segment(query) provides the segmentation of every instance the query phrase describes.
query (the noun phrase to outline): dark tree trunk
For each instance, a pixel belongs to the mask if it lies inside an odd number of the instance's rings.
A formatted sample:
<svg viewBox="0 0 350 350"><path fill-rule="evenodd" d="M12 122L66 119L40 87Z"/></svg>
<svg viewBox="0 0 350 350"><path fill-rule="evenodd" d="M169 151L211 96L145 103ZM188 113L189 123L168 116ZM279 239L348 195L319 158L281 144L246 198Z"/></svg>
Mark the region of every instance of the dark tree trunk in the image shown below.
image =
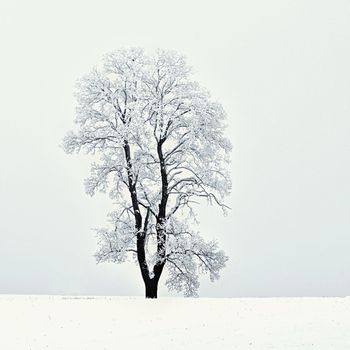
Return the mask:
<svg viewBox="0 0 350 350"><path fill-rule="evenodd" d="M146 260L145 253L145 242L146 234L150 212L148 208L144 224L144 228L142 231L142 218L138 202L136 185L133 173L131 159L131 153L129 144L127 140L124 140L124 150L127 167L128 182L128 186L130 194L135 220L135 227L137 243L137 257L140 269L146 288L146 298L157 298L157 290L158 278L157 283L153 283L149 276L149 271Z"/></svg>
<svg viewBox="0 0 350 350"><path fill-rule="evenodd" d="M159 211L157 217L157 250L158 260L153 269L154 277L150 278L149 269L146 261L145 252L145 242L150 212L150 208L148 208L142 231L142 219L137 194L136 183L134 177L131 160L131 153L129 144L127 140L124 140L124 149L126 164L128 179L128 184L135 220L135 228L137 235L137 256L140 269L145 285L145 294L146 298L157 298L158 283L164 267L166 259L166 232L164 226L166 219L166 208L168 197L168 183L165 160L162 149L162 145L165 141L165 139L161 139L158 143L157 148L160 164L160 168L162 183L162 195L159 207Z"/></svg>
<svg viewBox="0 0 350 350"><path fill-rule="evenodd" d="M149 281L145 281L145 297L148 298L157 298L158 282L158 280L154 278L152 279L147 280Z"/></svg>

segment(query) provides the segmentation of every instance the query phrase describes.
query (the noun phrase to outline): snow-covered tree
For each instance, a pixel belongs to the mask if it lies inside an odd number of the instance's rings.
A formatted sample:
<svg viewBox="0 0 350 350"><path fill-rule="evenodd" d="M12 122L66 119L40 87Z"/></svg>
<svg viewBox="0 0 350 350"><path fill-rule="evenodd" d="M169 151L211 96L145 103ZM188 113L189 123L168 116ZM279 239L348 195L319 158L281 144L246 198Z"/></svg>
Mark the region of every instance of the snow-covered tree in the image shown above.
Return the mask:
<svg viewBox="0 0 350 350"><path fill-rule="evenodd" d="M153 55L146 55L142 49L116 50L106 55L102 67L95 68L77 83L77 132L71 132L64 138L64 147L67 154L84 150L88 153L93 153L98 161L92 165L90 177L85 180L87 194L94 195L97 191L108 192L116 204L115 211L109 214L111 227L98 230L99 246L96 256L98 262L124 262L131 254L139 266L146 290L146 297L156 298L159 279L165 265L169 271L166 284L170 290L183 291L185 296L195 296L199 286L198 273L208 272L212 281L218 278L220 269L224 267L227 258L214 241L207 242L191 228L195 222L194 207L204 199L219 206L225 211L227 207L222 201L231 188L230 179L226 168L231 145L224 135L225 123L225 113L221 105L211 101L209 94L191 79L191 72L183 56L171 51L159 51Z"/></svg>

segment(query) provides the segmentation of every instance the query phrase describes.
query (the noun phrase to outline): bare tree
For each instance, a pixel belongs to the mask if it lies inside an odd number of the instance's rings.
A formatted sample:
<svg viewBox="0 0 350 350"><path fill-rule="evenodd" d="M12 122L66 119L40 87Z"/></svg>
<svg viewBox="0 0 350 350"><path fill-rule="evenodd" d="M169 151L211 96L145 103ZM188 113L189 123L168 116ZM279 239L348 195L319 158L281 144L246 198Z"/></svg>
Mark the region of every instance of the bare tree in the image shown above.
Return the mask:
<svg viewBox="0 0 350 350"><path fill-rule="evenodd" d="M226 167L231 146L224 134L225 113L220 104L212 102L208 93L190 79L190 70L182 56L172 51L159 51L153 55L146 55L140 48L113 52L104 56L104 66L99 69L95 68L78 82L76 98L78 103L76 122L80 129L75 133L71 132L64 138L64 147L67 153L83 150L98 156L98 162L92 165L91 176L85 182L87 194L93 195L98 191L107 192L116 202L116 211L109 214L112 227L98 230L99 246L96 256L98 262L124 262L131 254L139 266L145 286L146 298L156 298L159 279L166 264L168 271L166 284L170 290L183 291L185 296L195 296L199 286L198 273L209 272L211 280L219 278L219 270L224 267L227 258L214 241L206 242L190 227L194 220L194 207L204 198L210 203L220 206L225 211L224 196L228 194L231 186Z"/></svg>

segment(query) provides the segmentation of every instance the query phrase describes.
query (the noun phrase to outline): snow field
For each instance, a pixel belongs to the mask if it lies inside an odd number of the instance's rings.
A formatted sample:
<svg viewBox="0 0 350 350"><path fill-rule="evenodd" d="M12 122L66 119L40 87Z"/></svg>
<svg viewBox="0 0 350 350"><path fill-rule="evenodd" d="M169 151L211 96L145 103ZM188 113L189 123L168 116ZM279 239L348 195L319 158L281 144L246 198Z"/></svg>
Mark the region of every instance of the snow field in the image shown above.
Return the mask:
<svg viewBox="0 0 350 350"><path fill-rule="evenodd" d="M218 349L257 350L274 349L285 350L294 349L313 350L350 350L350 297L344 298L274 298L214 299L202 298L194 299L172 298L161 298L157 300L146 300L140 297L72 297L50 296L0 296L0 349L7 350L69 350L164 349L170 350L179 349Z"/></svg>

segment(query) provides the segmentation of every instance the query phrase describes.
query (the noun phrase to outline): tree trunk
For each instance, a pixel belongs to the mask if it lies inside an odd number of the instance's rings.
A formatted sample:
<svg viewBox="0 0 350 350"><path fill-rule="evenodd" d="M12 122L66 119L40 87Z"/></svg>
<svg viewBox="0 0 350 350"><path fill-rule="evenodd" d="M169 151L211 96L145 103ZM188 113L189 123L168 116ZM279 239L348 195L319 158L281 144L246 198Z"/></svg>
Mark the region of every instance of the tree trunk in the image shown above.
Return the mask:
<svg viewBox="0 0 350 350"><path fill-rule="evenodd" d="M148 298L157 298L158 282L158 280L154 278L145 281L145 297Z"/></svg>

